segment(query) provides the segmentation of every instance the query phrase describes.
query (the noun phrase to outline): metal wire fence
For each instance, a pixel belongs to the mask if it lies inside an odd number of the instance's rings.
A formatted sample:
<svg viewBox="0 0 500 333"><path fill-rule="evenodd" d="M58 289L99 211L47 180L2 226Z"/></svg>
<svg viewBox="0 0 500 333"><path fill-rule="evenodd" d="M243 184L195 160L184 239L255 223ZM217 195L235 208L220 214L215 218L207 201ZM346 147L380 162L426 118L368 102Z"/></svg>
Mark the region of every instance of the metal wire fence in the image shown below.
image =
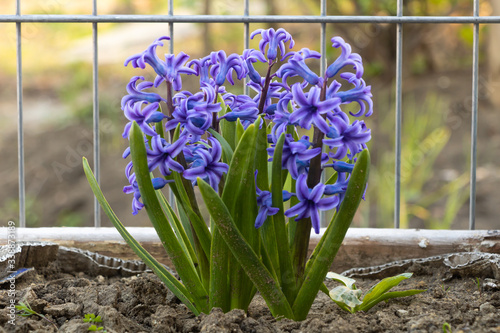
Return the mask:
<svg viewBox="0 0 500 333"><path fill-rule="evenodd" d="M250 15L250 7L249 0L244 0L243 15L175 15L173 0L168 1L169 6L168 15L97 15L97 0L93 0L93 8L92 15L21 15L21 0L16 0L16 15L0 15L0 23L15 23L17 38L17 104L18 126L18 166L19 188L19 227L26 227L26 210L24 148L23 92L22 45L21 30L24 23L92 23L93 49L93 147L94 169L97 180L100 180L99 102L98 79L98 23L168 23L170 35L173 39L175 23L241 23L244 27L244 47L249 48L249 23L313 23L321 25L320 41L322 58L321 71L326 67L326 23L387 23L396 25L396 44L395 123L395 177L394 228L400 228L401 191L401 138L402 116L402 54L404 25L416 23L429 24L473 24L472 98L470 184L469 229L475 229L476 192L478 93L479 50L479 24L500 23L500 16L479 16L479 0L473 0L473 16L403 16L403 0L397 0L397 16L327 16L326 0L320 0L320 15L311 16L265 15ZM99 203L95 199L94 206L94 227L101 227ZM170 43L170 52L173 53L173 43Z"/></svg>

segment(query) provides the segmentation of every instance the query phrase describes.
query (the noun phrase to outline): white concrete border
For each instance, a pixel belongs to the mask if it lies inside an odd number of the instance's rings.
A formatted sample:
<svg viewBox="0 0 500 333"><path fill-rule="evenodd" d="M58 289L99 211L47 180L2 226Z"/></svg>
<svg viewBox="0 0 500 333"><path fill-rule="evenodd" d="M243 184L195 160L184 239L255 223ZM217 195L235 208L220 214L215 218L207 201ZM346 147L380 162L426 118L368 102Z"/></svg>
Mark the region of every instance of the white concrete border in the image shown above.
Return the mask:
<svg viewBox="0 0 500 333"><path fill-rule="evenodd" d="M349 228L344 242L377 242L384 243L386 242L410 245L418 244L422 249L429 245L457 243L465 242L467 240L480 240L484 238L500 238L500 230L435 230L419 229L365 228ZM103 228L85 227L54 227L52 228L17 228L16 232L17 236L17 241L34 241L51 240L87 242L112 241L124 241L115 228L101 227ZM138 242L159 242L159 239L154 229L150 227L127 227L127 229ZM0 228L0 244L3 244L7 238L8 228ZM311 234L311 242L317 242L321 237L326 229L322 228L318 236L313 231Z"/></svg>

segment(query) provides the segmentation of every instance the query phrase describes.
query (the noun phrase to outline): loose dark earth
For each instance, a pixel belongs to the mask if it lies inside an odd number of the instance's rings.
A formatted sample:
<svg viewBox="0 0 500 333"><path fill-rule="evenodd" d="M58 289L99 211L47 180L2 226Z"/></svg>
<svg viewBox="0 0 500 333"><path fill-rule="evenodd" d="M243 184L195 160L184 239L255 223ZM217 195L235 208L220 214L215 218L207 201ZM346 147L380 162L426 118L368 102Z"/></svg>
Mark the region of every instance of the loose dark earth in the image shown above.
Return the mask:
<svg viewBox="0 0 500 333"><path fill-rule="evenodd" d="M453 332L500 332L500 298L499 281L486 277L463 277L453 276L445 268L439 269L414 264L406 270L415 274L411 279L403 281L397 288L428 289L424 293L379 304L366 313L349 314L343 311L324 294L319 294L307 319L301 322L295 322L287 319L277 320L272 317L260 295L255 298L247 313L241 310L234 310L225 314L216 308L210 313L195 317L173 294L168 291L155 275L146 273L130 277L92 277L83 272L72 274L62 273L56 262L52 262L48 267L30 272L17 280L17 298L27 300L33 309L53 321L59 330L50 323L36 316L24 317L16 316L15 327L8 324L8 297L6 284L0 287L0 332L34 332L39 333L62 332L88 332L89 324L83 322L84 315L90 313L101 316L103 321L100 325L109 333L170 332L350 332L444 332L443 325L449 324ZM358 279L357 287L366 290L379 280ZM331 289L336 284L328 281L327 286Z"/></svg>

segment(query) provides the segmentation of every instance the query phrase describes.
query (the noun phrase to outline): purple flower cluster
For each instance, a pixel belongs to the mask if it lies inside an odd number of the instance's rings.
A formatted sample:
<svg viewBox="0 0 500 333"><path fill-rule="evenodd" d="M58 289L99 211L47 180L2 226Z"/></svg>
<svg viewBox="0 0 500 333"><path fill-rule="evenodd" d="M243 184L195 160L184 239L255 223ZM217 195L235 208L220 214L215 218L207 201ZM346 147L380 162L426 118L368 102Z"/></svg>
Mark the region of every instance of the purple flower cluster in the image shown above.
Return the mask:
<svg viewBox="0 0 500 333"><path fill-rule="evenodd" d="M218 131L222 122L240 122L245 128L262 115L270 129L268 153L271 161L279 136L285 134L281 165L296 182L295 193L284 192L284 201L295 195L299 202L282 213L297 220L310 218L315 231L319 232L319 211L338 207L344 196L356 155L364 149L371 136L370 130L361 119L351 121L350 116L358 118L371 115L373 111L371 88L363 79L363 66L361 57L340 37L331 38L332 46L340 50L340 56L329 65L324 73L316 74L307 63L321 59L320 53L305 48L293 52L294 40L285 29L257 29L250 37L261 36L258 49L247 49L241 54L227 54L223 51L213 52L204 58L189 60L189 56L182 52L177 55L167 54L163 59L155 53L169 37L162 37L153 42L145 51L127 59L125 64L144 69L148 65L157 73L152 83L140 76L133 77L127 87L127 94L122 100L122 110L129 121L122 135L128 137L132 122L136 121L143 132L146 144L149 170L162 175L153 179L154 188L159 189L167 184L166 178L175 171L196 185L197 176L217 189L229 166L223 161L221 144L209 131ZM260 227L269 216L278 213L278 208L272 207L272 194L266 189L257 189L256 197L259 210L255 226ZM124 188L124 192L134 194L132 206L135 215L142 205L131 161L125 171L130 184ZM330 167L338 174L336 184L325 184L311 181L311 174L320 174ZM232 94L227 88L243 78L248 78L248 85L254 93L250 95ZM197 76L201 89L196 92L182 90L182 78L185 75ZM351 103L359 106L359 110L348 114L343 111L344 106ZM163 96L153 90L162 84L166 84L169 94ZM168 141L178 127L180 135L174 143ZM268 68L264 74L256 70L258 63ZM314 136L297 134L309 130L314 131ZM130 155L128 148L123 157Z"/></svg>

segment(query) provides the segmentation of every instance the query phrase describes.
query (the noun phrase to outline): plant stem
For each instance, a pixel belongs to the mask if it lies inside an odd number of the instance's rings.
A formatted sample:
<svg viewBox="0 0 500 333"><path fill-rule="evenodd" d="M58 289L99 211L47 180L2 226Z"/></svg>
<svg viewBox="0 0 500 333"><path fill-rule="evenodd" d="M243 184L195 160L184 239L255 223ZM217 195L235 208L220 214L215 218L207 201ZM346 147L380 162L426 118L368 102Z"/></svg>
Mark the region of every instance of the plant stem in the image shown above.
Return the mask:
<svg viewBox="0 0 500 333"><path fill-rule="evenodd" d="M264 86L261 92L261 97L259 102L258 111L259 109L259 114L262 114L264 111L264 107L267 96L267 93L270 85L271 77L271 71L272 67L274 64L274 62L270 64L269 65L267 72Z"/></svg>
<svg viewBox="0 0 500 333"><path fill-rule="evenodd" d="M219 122L217 118L217 114L213 115L212 124L212 128L218 133L220 133ZM214 104L217 103L219 94L219 87L217 84L215 87L215 97L213 102Z"/></svg>
<svg viewBox="0 0 500 333"><path fill-rule="evenodd" d="M173 102L173 94L172 90L173 90L172 84L171 82L167 80L166 82L167 90L167 96L166 100L167 108L167 114L169 118L170 120L172 116L174 111Z"/></svg>

